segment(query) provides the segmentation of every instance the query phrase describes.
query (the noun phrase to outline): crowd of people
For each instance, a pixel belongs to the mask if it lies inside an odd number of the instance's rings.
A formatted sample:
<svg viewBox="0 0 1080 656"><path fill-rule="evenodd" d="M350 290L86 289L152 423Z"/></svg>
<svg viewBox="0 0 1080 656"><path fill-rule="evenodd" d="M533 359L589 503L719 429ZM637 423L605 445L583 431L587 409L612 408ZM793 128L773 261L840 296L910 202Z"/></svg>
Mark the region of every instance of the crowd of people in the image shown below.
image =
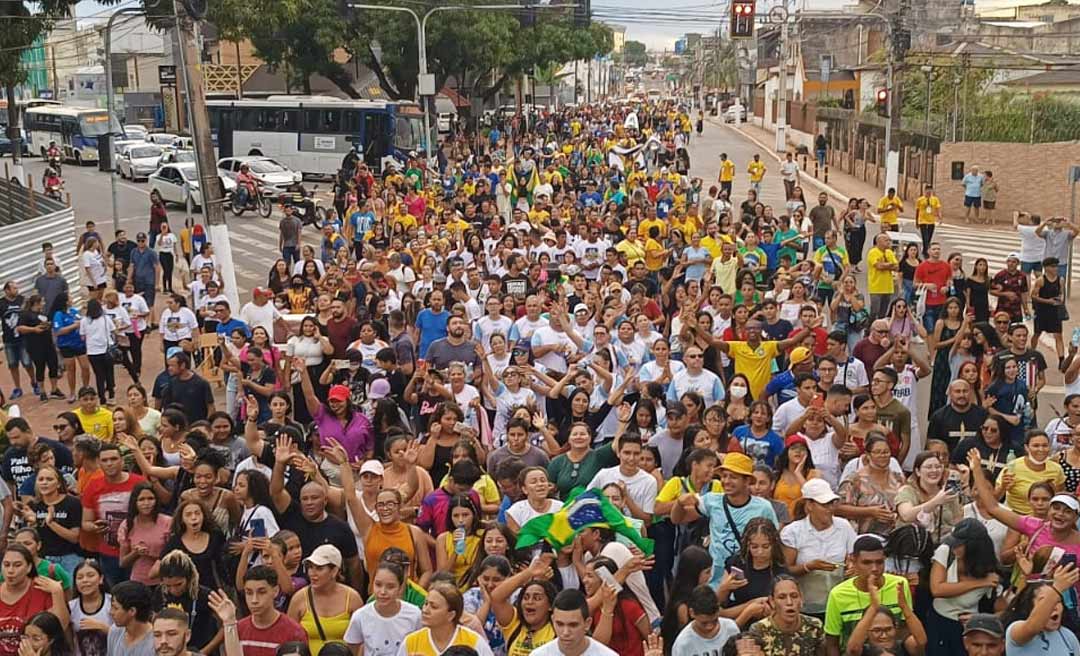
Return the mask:
<svg viewBox="0 0 1080 656"><path fill-rule="evenodd" d="M220 266L198 225L173 235L157 198L149 228L132 242L121 231L107 248L92 223L79 240L87 301L77 308L47 244L32 295L7 282L0 303L5 356L16 387L3 404L0 656L180 656L188 651L231 656L696 655L732 653L769 656L1077 654L1080 452L1080 368L1076 339L1063 340L1065 254L1077 231L1061 219L1017 218L1024 246L998 273L931 240L943 206L929 187L914 204L924 244L892 244L902 203L892 189L875 204L861 198L837 208L824 193L809 207L791 154L772 171L759 155L740 163L723 154L715 183L689 175L690 112L674 103L603 103L541 114L527 132L492 127L480 138L450 135L433 158L375 172L352 154L343 162L318 248L302 240L304 225L289 207L280 220L279 258L239 309L224 295ZM1038 412L1048 362L1038 344L1051 334L1066 385L1065 414ZM39 403L59 402L50 439L16 409L25 374ZM144 372L145 349L161 349L165 370ZM783 182L784 206L770 207L758 194ZM918 382L928 376L930 399L919 405ZM133 381L118 392L117 366Z"/></svg>

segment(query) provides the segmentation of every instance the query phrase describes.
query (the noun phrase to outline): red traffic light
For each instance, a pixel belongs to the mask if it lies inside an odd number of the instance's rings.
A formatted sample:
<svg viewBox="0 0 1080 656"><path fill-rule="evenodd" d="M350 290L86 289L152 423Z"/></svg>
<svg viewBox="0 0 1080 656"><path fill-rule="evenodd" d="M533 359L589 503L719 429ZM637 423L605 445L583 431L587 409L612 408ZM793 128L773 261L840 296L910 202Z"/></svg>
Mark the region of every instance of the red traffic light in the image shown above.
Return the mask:
<svg viewBox="0 0 1080 656"><path fill-rule="evenodd" d="M732 0L731 11L731 36L740 38L753 37L754 15L756 7L756 0Z"/></svg>
<svg viewBox="0 0 1080 656"><path fill-rule="evenodd" d="M878 102L883 102L887 101L888 95L888 91L885 89L879 89L876 95Z"/></svg>

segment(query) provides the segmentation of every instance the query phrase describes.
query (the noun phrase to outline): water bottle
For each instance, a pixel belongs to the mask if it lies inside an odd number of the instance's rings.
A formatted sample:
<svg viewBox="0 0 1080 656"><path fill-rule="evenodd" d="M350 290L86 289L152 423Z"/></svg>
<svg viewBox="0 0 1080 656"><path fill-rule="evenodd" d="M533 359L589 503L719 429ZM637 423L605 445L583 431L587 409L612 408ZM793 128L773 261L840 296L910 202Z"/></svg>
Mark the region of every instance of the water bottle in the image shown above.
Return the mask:
<svg viewBox="0 0 1080 656"><path fill-rule="evenodd" d="M466 536L465 529L460 525L455 528L454 535L454 547L455 553L459 556L464 556L466 549Z"/></svg>

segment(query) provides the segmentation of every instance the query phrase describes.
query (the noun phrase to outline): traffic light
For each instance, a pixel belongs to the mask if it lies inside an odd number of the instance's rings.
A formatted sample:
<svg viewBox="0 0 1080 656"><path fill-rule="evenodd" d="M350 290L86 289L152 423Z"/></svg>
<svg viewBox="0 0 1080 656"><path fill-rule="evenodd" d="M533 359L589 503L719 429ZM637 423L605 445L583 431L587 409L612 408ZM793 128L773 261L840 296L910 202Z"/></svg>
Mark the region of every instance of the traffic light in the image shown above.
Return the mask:
<svg viewBox="0 0 1080 656"><path fill-rule="evenodd" d="M755 8L756 0L732 0L731 11L731 27L730 34L732 38L748 38L753 36Z"/></svg>
<svg viewBox="0 0 1080 656"><path fill-rule="evenodd" d="M588 28L591 18L591 0L577 0L576 5L573 10L575 28Z"/></svg>
<svg viewBox="0 0 1080 656"><path fill-rule="evenodd" d="M889 117L888 104L888 90L884 88L877 90L875 97L876 105L876 111L879 116L885 117Z"/></svg>

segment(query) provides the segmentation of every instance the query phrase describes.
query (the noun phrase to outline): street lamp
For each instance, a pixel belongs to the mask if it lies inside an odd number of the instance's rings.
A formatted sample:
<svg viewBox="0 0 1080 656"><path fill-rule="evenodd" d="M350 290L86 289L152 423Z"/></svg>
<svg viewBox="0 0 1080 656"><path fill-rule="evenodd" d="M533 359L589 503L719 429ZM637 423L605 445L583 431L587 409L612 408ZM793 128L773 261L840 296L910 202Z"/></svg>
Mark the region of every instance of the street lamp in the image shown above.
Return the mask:
<svg viewBox="0 0 1080 656"><path fill-rule="evenodd" d="M404 12L412 16L417 25L418 51L418 99L425 95L433 97L436 93L433 75L428 74L426 44L426 27L428 18L433 14L440 11L483 10L520 10L522 5L514 4L473 5L469 6L451 5L433 7L421 16L411 8L387 5L374 5L349 2L346 6L352 9L381 10ZM423 102L425 145L425 154L428 158L432 157L432 143L427 102ZM563 4L559 5L533 5L530 9L558 9L577 8L578 4Z"/></svg>
<svg viewBox="0 0 1080 656"><path fill-rule="evenodd" d="M104 153L99 150L99 158L108 157L112 206L112 220L114 232L119 231L119 223L117 170L115 158L116 153L113 139L117 136L112 130L115 108L115 91L113 82L112 59L112 41L111 32L116 20L122 16L132 16L147 15L143 9L136 7L120 8L110 16L105 29L104 38L104 59L106 79L107 108L109 137L107 145L108 153Z"/></svg>

